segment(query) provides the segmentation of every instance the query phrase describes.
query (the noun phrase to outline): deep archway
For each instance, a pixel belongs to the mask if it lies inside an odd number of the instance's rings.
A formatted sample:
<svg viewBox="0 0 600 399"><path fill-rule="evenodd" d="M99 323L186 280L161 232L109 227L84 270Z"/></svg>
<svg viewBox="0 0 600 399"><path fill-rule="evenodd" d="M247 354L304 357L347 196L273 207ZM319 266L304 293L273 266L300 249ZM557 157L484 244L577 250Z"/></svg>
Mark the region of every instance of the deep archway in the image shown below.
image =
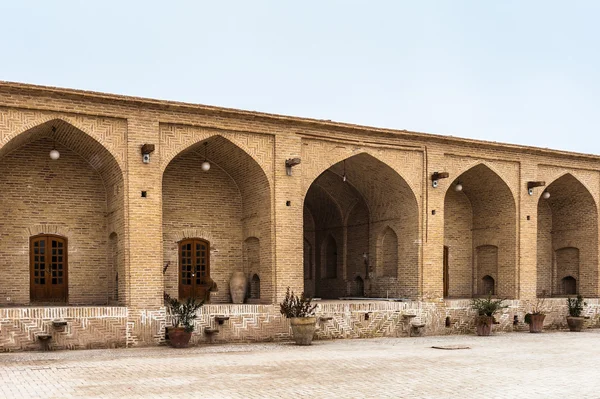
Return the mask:
<svg viewBox="0 0 600 399"><path fill-rule="evenodd" d="M391 167L369 154L361 153L337 163L318 176L308 189L304 202L304 233L305 243L313 244L314 252L321 255L315 258L316 275L309 279L305 272L305 290L323 298L333 298L356 295L359 291L370 297L391 297L416 298L418 294L418 238L419 212L416 197L406 181ZM337 246L338 262L337 274L326 273L327 258L323 246L328 236L334 237Z"/></svg>
<svg viewBox="0 0 600 399"><path fill-rule="evenodd" d="M35 126L15 136L0 148L0 200L2 233L12 239L0 241L0 256L3 260L0 269L4 277L0 281L0 291L7 293L0 298L0 303L21 304L30 303L28 270L30 237L56 234L63 239L64 252L68 255L68 268L65 262L68 297L62 302L71 305L98 305L126 303L125 279L116 279L118 271L124 276L125 262L124 256L125 212L123 173L115 157L98 141L89 134L61 119L53 119ZM54 264L43 265L36 262L50 261L49 257L42 258L40 248L38 260L34 259L38 268L55 268ZM49 152L55 148L61 156L57 159L50 159ZM36 295L35 300L43 303L45 298ZM15 248L23 249L16 252Z"/></svg>
<svg viewBox="0 0 600 399"><path fill-rule="evenodd" d="M164 282L165 290L169 295L176 296L179 283L177 242L192 235L210 241L211 261L211 279L219 289L210 296L213 303L225 303L229 301L229 281L233 273L239 271L244 272L249 283L256 274L260 279L260 301L271 301L274 297L272 254L271 187L263 169L249 154L222 136L216 135L190 146L173 158L164 170L162 182L163 204L163 261L168 265ZM206 159L210 164L210 170L202 170L202 164Z"/></svg>
<svg viewBox="0 0 600 399"><path fill-rule="evenodd" d="M537 296L542 297L566 295L564 279L569 278L567 286L570 294L575 286L576 292L586 296L597 296L598 286L598 247L597 243L598 235L598 218L596 204L593 197L586 187L571 174L565 174L547 186L545 191L550 194L549 198L540 197L538 201L537 250Z"/></svg>
<svg viewBox="0 0 600 399"><path fill-rule="evenodd" d="M482 295L490 289L490 281L494 281L494 294L513 299L517 294L516 251L517 244L516 209L514 197L509 187L500 176L484 164L479 164L462 173L451 185L445 195L444 210L444 243L447 263L444 283L447 288L447 296L453 298L462 298Z"/></svg>

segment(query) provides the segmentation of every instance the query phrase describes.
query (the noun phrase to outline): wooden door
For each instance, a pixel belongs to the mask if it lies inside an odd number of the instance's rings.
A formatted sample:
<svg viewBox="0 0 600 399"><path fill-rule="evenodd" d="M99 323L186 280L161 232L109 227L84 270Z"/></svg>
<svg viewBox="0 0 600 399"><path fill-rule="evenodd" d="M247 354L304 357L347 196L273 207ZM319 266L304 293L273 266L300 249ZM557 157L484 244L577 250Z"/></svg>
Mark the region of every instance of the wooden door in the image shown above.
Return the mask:
<svg viewBox="0 0 600 399"><path fill-rule="evenodd" d="M199 239L187 239L179 243L179 300L194 297L200 299L205 299L207 295L210 284L210 272L209 251L210 247L207 241Z"/></svg>
<svg viewBox="0 0 600 399"><path fill-rule="evenodd" d="M443 295L445 298L448 297L449 293L449 248L446 246L444 246L443 255Z"/></svg>
<svg viewBox="0 0 600 399"><path fill-rule="evenodd" d="M30 300L33 302L67 302L68 294L68 264L67 241L65 238L53 235L39 235L31 238L30 243Z"/></svg>

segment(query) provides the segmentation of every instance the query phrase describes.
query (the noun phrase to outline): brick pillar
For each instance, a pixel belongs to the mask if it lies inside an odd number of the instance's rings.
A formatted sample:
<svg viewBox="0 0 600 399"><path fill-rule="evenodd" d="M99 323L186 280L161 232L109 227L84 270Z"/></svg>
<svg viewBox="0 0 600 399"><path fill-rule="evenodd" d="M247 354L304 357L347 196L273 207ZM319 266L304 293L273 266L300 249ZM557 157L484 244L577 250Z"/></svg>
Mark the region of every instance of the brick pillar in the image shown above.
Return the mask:
<svg viewBox="0 0 600 399"><path fill-rule="evenodd" d="M516 199L520 204L520 209L517 213L519 230L518 239L519 247L517 252L518 256L517 263L518 272L516 285L517 289L517 298L524 300L534 300L537 295L537 219L537 208L539 197L545 187L538 187L533 189L534 193L530 196L527 189L527 181L538 181L536 173L537 167L535 163L525 161L521 163L521 177L519 187L519 194Z"/></svg>
<svg viewBox="0 0 600 399"><path fill-rule="evenodd" d="M302 292L304 280L303 273L303 209L302 186L302 164L293 167L292 176L286 176L285 159L301 156L301 140L298 136L280 134L275 137L275 193L274 197L275 205L275 293L275 301L279 302L284 296L288 286L298 294ZM290 206L286 206L286 201L291 201Z"/></svg>
<svg viewBox="0 0 600 399"><path fill-rule="evenodd" d="M126 189L126 198L129 204L127 220L129 235L129 269L126 277L128 290L127 305L134 309L156 310L163 305L162 244L162 201L160 164L158 144L159 140L159 126L158 121L139 118L128 119L128 183ZM141 146L146 143L155 144L156 150L150 155L150 163L146 164L142 162ZM142 191L146 192L147 197L142 197Z"/></svg>
<svg viewBox="0 0 600 399"><path fill-rule="evenodd" d="M427 167L425 179L424 202L424 219L421 240L422 238L423 252L422 280L420 296L424 299L436 299L443 298L443 258L444 236L444 202L445 194L449 186L455 177L451 176L448 178L439 180L437 189L432 187L431 175L435 172L442 172L446 171L444 164L443 152L427 151Z"/></svg>

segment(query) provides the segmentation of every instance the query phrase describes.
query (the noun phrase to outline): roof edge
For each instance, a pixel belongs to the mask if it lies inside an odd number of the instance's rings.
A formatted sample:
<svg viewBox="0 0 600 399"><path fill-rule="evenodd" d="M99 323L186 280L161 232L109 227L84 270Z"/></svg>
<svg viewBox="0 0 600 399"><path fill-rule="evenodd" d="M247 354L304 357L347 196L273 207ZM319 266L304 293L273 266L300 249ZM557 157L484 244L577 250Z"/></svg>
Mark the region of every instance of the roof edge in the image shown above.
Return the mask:
<svg viewBox="0 0 600 399"><path fill-rule="evenodd" d="M4 88L12 90L64 95L80 99L85 98L95 100L111 101L123 104L134 104L148 107L211 114L223 114L233 117L262 120L266 122L284 122L301 126L323 127L346 132L354 132L388 134L399 136L406 139L415 139L448 143L500 148L509 151L524 152L533 152L538 154L582 158L593 161L600 160L600 155L553 149L531 146L476 139L464 138L455 136L398 129L384 128L319 119L268 113L192 103L100 92L94 91L6 81L0 80L0 89Z"/></svg>

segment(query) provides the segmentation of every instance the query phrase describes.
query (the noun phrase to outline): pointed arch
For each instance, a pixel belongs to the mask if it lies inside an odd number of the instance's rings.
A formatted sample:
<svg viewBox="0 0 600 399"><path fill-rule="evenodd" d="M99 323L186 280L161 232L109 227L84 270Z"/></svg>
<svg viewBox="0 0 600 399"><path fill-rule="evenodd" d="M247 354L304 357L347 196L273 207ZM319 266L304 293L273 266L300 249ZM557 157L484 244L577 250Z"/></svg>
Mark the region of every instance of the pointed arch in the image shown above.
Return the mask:
<svg viewBox="0 0 600 399"><path fill-rule="evenodd" d="M113 126L113 121L107 121L105 125L93 118L87 128L78 122L85 119L47 115L3 137L3 144L0 150L0 168L2 172L0 182L0 199L6 214L10 214L13 203L22 202L18 212L8 217L1 217L2 233L22 237L11 242L11 246L17 246L26 250L16 255L13 249L0 245L0 253L7 266L28 263L22 259L31 245L25 238L42 234L57 234L67 237L69 255L71 288L68 297L69 304L107 304L115 291L112 262L112 252L117 248L123 248L125 237L125 220L124 179L122 165L123 159L111 151L118 147L105 145L117 139L109 134L103 136L98 132ZM21 287L17 281L6 279L0 283L0 290L5 291L4 283L19 290L19 295L11 295L13 303L26 303L30 300L40 299L36 295L28 296L33 287ZM50 159L49 153L54 148L60 152L59 159ZM25 270L18 269L13 279L18 279ZM109 239L109 232L114 232L115 236ZM29 235L18 234L25 230ZM18 176L14 174L14 170L19 170Z"/></svg>
<svg viewBox="0 0 600 399"><path fill-rule="evenodd" d="M342 273L338 274L335 282L330 278L322 282L318 281L325 276L317 274L315 283L321 291L316 294L322 296L325 290L338 296L346 295L352 291L353 279L358 275L368 277L369 268L376 268L384 253L389 253L394 258L395 268L388 266L386 273L375 273L370 281L370 295L385 295L401 297L414 297L418 295L419 242L418 238L420 222L418 201L414 192L409 185L397 171L366 151L360 151L350 157L342 159L321 172L308 188L304 200L304 204L312 214L315 226L316 241L323 244L326 235L333 234L336 240ZM386 227L390 228L396 237L394 245L387 245L390 251L381 251L380 239ZM326 270L324 257L322 263L316 270ZM369 266L369 253L371 258L374 265Z"/></svg>
<svg viewBox="0 0 600 399"><path fill-rule="evenodd" d="M350 155L346 154L335 156L332 160L324 162L316 167L312 168L308 172L303 169L303 179L305 183L303 195L305 197L311 185L328 170L337 165L341 165L342 163L356 157L364 158L368 157L389 168L405 182L416 199L416 195L408 183L408 178L404 172L396 169L388 165L386 161L382 159L376 152L369 148L362 148L355 151ZM338 167L338 174L341 178L341 173L339 173L340 168Z"/></svg>
<svg viewBox="0 0 600 399"><path fill-rule="evenodd" d="M597 206L596 200L592 194L592 190L590 188L588 183L582 180L570 172L562 172L551 179L549 183L547 182L545 190L537 190L537 197L538 201L541 201L544 191L548 191L554 185L555 189L557 181L560 185L561 180L567 179L571 179L573 180L588 193L595 206Z"/></svg>
<svg viewBox="0 0 600 399"><path fill-rule="evenodd" d="M0 158L27 143L49 135L51 125L55 126L58 132L54 135L60 140L67 140L62 143L93 165L92 158L100 154L105 157L104 151L106 151L118 166L121 173L125 170L126 154L126 137L121 137L118 133L114 133L115 125L125 128L124 120L107 120L107 118L90 118L82 116L70 116L63 114L47 114L43 115L2 137L0 145ZM73 135L77 137L68 137Z"/></svg>
<svg viewBox="0 0 600 399"><path fill-rule="evenodd" d="M449 248L447 261L448 293L449 297L466 297L482 294L482 276L487 275L493 278L498 289L497 295L514 298L517 294L517 204L514 193L503 177L487 162L478 161L462 171L446 189L444 199L444 246ZM460 181L462 187L461 191L456 191L456 185ZM485 259L485 265L481 268L479 264ZM485 249L496 248L493 253Z"/></svg>
<svg viewBox="0 0 600 399"><path fill-rule="evenodd" d="M564 295L564 288L562 282L563 278L571 276L577 281L577 289L582 295L591 296L597 295L599 288L597 263L598 265L598 214L597 203L589 189L582 181L569 172L564 172L557 177L545 188L550 195L548 199L541 195L543 191L539 192L537 211L537 296ZM580 274L590 278L579 279Z"/></svg>
<svg viewBox="0 0 600 399"><path fill-rule="evenodd" d="M162 190L163 200L163 263L177 263L175 243L183 231L210 238L212 258L211 277L219 287L228 287L231 273L238 271L242 260L247 273L257 273L261 280L261 296L266 299L274 295L274 281L272 237L273 228L272 211L272 187L269 178L255 157L223 135L210 132L183 129L181 141L170 146L181 150L163 160ZM169 295L177 295L174 289L176 278L175 268L165 273L165 286ZM221 289L211 296L211 301L218 303L229 302L228 289ZM201 165L205 159L211 164L210 170L202 170Z"/></svg>
<svg viewBox="0 0 600 399"><path fill-rule="evenodd" d="M212 129L190 126L167 124L160 124L161 140L160 152L161 158L161 169L163 173L170 163L174 159L180 154L200 146L205 142L209 142L219 138L225 140L232 146L240 150L249 158L255 161L262 170L272 186L272 176L273 172L271 159L274 153L273 144L273 137L269 135L259 135L248 133L240 133L219 131Z"/></svg>
<svg viewBox="0 0 600 399"><path fill-rule="evenodd" d="M516 207L516 201L515 199L517 196L510 185L508 183L502 172L497 169L494 165L484 161L478 161L460 170L456 175L457 176L446 189L445 196L447 196L449 191L454 190L455 184L458 180L464 181L464 175L469 173L480 174L487 176L493 176L493 181L484 183L492 186L495 184L501 183L502 189L506 188L510 192L513 203Z"/></svg>

